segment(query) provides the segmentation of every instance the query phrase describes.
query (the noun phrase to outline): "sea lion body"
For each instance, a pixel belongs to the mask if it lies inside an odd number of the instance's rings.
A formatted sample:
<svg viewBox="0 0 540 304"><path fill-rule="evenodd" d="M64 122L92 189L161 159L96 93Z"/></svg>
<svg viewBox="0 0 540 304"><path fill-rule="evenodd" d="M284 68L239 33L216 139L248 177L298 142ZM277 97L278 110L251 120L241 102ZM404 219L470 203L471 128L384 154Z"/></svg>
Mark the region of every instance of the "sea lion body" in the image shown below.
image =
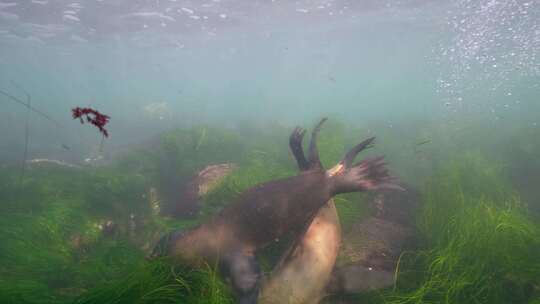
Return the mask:
<svg viewBox="0 0 540 304"><path fill-rule="evenodd" d="M219 216L219 223L230 226L244 242L259 248L263 247L290 230L300 230L306 222L312 219L314 215L332 196L332 186L324 171L318 171L266 183L252 188L241 195L238 202L229 208L225 209Z"/></svg>
<svg viewBox="0 0 540 304"><path fill-rule="evenodd" d="M158 246L159 250L154 249L154 255L167 255L184 262L199 266L201 262L218 263L223 273L229 277L241 303L256 303L258 292L257 284L261 278L260 269L255 259L255 255L259 249L263 248L287 232L294 231L300 233L313 218L319 209L331 198L333 189L331 181L324 171L314 171L308 173L265 183L250 189L240 195L237 201L226 207L211 220L185 233L173 232L160 242L164 246Z"/></svg>
<svg viewBox="0 0 540 304"><path fill-rule="evenodd" d="M324 295L326 286L329 281L339 251L341 240L341 228L335 202L331 199L319 210L305 231L300 233L283 255L269 276L262 282L258 299L258 304L316 304ZM301 172L308 172L322 167L320 163L310 163L306 161L302 145L304 131L297 129L291 135L289 144Z"/></svg>
<svg viewBox="0 0 540 304"><path fill-rule="evenodd" d="M300 169L310 169L298 175L264 183L249 189L239 195L236 201L230 204L209 221L186 233L173 232L160 240L153 253L154 256L166 255L197 264L201 259L212 262L218 261L222 272L229 278L241 304L246 303L256 303L259 289L260 269L255 258L257 251L290 231L300 233L306 230L321 207L335 195L339 193L363 191L381 187L392 186L392 178L388 173L381 158L365 160L353 165L354 158L360 151L371 146L374 138L366 140L352 148L340 163L326 172L320 163L316 145L316 136L325 118L316 127L313 132L309 152L309 159L297 159ZM296 158L297 152L293 150ZM298 132L298 128L292 133Z"/></svg>
<svg viewBox="0 0 540 304"><path fill-rule="evenodd" d="M226 207L211 220L186 233L176 234L168 243L173 246L166 250L169 255L191 260L198 257L215 258L217 253L222 253L239 250L254 253L256 249L263 248L290 230L301 230L304 224L310 220L322 205L331 198L331 189L324 172L312 172L308 174L295 176L262 184L252 188L241 194L237 201Z"/></svg>
<svg viewBox="0 0 540 304"><path fill-rule="evenodd" d="M299 241L283 258L272 272L269 278L262 283L261 289L258 299L258 304L315 304L324 296L325 288L330 279L339 250L341 241L341 228L336 208L333 200L330 200L320 209L305 233L299 236Z"/></svg>

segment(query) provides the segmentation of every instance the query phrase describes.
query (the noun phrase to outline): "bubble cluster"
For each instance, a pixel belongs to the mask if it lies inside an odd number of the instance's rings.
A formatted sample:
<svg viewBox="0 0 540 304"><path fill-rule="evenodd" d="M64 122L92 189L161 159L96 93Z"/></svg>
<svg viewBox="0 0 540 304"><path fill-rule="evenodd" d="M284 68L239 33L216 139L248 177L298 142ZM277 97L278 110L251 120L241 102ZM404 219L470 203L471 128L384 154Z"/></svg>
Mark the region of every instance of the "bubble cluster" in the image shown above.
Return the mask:
<svg viewBox="0 0 540 304"><path fill-rule="evenodd" d="M441 67L441 74L437 83L439 91L454 103L465 94L482 86L486 92L501 95L512 96L512 83L524 77L538 77L540 73L540 62L539 58L540 42L540 2L536 0L458 0L446 13L446 24L451 34L450 38L442 40L435 52Z"/></svg>

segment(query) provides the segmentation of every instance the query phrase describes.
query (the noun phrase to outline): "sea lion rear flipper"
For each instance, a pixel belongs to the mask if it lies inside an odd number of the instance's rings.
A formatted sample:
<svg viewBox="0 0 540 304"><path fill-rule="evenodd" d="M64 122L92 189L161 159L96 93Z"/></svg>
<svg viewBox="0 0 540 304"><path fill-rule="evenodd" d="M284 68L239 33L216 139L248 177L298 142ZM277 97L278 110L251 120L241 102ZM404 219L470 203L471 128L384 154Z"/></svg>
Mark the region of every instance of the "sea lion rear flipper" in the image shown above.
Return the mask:
<svg viewBox="0 0 540 304"><path fill-rule="evenodd" d="M239 300L238 304L256 304L259 290L259 286L261 275L261 271L258 263L255 258L254 254L249 254L238 251L232 253L225 256L222 262L224 267L225 273L230 280L234 290L236 293Z"/></svg>
<svg viewBox="0 0 540 304"><path fill-rule="evenodd" d="M327 119L326 116L324 119L323 117L315 127L312 132L309 149L308 158L309 165L310 169L316 169L314 168L322 169L322 165L320 161L319 156L317 145L317 136L322 126Z"/></svg>
<svg viewBox="0 0 540 304"><path fill-rule="evenodd" d="M328 118L323 118L315 127L312 132L309 155L309 162L305 159L302 143L306 130L300 127L296 127L290 135L289 144L291 150L297 162L300 172L322 167L318 154L316 142L317 136L323 124ZM289 263L294 257L294 253L299 247L315 215L314 213L310 220L306 222L302 229L298 231L296 237L292 240L287 248L283 253L277 263L271 272L274 274L281 269L283 269L285 264Z"/></svg>
<svg viewBox="0 0 540 304"><path fill-rule="evenodd" d="M337 165L327 171L327 176L333 179L332 186L332 190L333 194L381 189L388 189L403 190L403 188L397 184L397 178L389 174L388 170L382 156L365 159L353 165L354 158L362 151L373 146L374 139L376 138L372 137L364 141L353 147Z"/></svg>
<svg viewBox="0 0 540 304"><path fill-rule="evenodd" d="M294 157L299 167L300 171L305 171L309 169L309 164L305 157L302 145L302 141L305 134L306 130L300 127L296 127L290 136L289 142L289 146Z"/></svg>
<svg viewBox="0 0 540 304"><path fill-rule="evenodd" d="M305 157L302 145L302 141L305 134L306 130L300 127L296 127L291 134L289 140L289 146L297 162L300 171L306 171L314 169L322 169L322 165L320 161L317 146L317 136L321 128L323 123L328 119L323 117L315 127L312 132L309 149L308 159Z"/></svg>

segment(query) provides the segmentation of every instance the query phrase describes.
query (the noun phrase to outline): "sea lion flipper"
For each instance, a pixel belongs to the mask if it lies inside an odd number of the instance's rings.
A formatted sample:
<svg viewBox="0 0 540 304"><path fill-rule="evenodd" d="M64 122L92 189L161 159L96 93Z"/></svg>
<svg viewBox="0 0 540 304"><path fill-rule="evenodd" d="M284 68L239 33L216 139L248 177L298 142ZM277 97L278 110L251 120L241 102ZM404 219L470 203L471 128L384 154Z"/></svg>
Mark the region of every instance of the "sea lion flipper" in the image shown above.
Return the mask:
<svg viewBox="0 0 540 304"><path fill-rule="evenodd" d="M259 285L261 277L261 270L254 254L246 253L239 250L234 252L233 252L224 257L223 262L225 273L229 278L234 289L237 294L240 304L256 304L259 290Z"/></svg>
<svg viewBox="0 0 540 304"><path fill-rule="evenodd" d="M300 171L305 171L309 169L309 164L305 157L302 145L303 138L305 134L306 130L300 127L296 127L293 131L290 136L289 142L289 146L294 157L299 167Z"/></svg>
<svg viewBox="0 0 540 304"><path fill-rule="evenodd" d="M334 183L334 193L342 193L360 191L365 191L381 189L402 189L397 183L397 178L389 174L388 170L382 156L380 157L368 158L361 161L352 166L341 171L337 174L333 175Z"/></svg>
<svg viewBox="0 0 540 304"><path fill-rule="evenodd" d="M312 132L309 149L308 160L310 169L312 169L317 168L322 169L322 165L320 161L317 145L317 137L319 132L327 118L325 117L324 119L323 117L315 127Z"/></svg>
<svg viewBox="0 0 540 304"><path fill-rule="evenodd" d="M367 149L373 147L375 139L375 137L371 137L363 141L355 146L350 150L348 152L343 159L341 163L346 167L344 168L349 168L354 160L354 159L362 150Z"/></svg>

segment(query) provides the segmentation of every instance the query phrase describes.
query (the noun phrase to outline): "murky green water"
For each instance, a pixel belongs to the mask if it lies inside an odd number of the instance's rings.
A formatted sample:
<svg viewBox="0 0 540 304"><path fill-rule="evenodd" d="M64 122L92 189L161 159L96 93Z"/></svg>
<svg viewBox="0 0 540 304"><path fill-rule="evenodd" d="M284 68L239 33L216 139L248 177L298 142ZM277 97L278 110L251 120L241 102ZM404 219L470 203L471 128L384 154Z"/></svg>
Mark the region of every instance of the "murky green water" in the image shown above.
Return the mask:
<svg viewBox="0 0 540 304"><path fill-rule="evenodd" d="M172 230L186 231L208 222L246 190L259 184L299 174L289 147L289 136L297 125L310 130L321 117L329 117L318 139L320 159L326 170L338 163L349 149L367 137L376 136L376 144L357 159L384 154L388 168L407 191L370 191L335 196L338 220L329 227L340 227L341 245L328 271L283 283L292 290L273 292L281 303L540 303L540 160L540 108L538 104L540 72L540 4L537 0L373 1L322 0L318 1L172 0L4 1L0 1L0 278L0 303L237 303L238 295L215 259L196 266L168 259L146 259L160 238ZM289 232L256 253L262 273L259 290L263 295L272 279L281 282L275 265L304 234ZM83 124L71 114L76 107L93 109L110 118L104 125L95 114L83 115ZM294 271L300 275L315 269L324 262L308 262ZM316 296L308 299L294 298L312 286ZM329 240L317 242L313 250L332 247ZM258 303L273 303L260 297ZM307 153L308 135L303 143Z"/></svg>

